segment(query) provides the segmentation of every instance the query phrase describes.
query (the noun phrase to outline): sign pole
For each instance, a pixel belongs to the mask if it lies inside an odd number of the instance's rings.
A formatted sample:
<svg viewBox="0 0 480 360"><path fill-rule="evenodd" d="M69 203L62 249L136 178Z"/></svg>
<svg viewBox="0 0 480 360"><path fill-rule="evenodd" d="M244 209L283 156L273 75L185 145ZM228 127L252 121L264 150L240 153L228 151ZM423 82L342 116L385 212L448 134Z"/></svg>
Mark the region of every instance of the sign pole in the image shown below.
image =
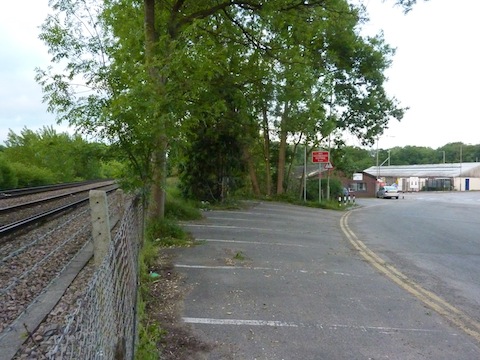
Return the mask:
<svg viewBox="0 0 480 360"><path fill-rule="evenodd" d="M328 169L327 174L327 201L330 200L330 169ZM329 161L330 159L330 134L329 136Z"/></svg>
<svg viewBox="0 0 480 360"><path fill-rule="evenodd" d="M312 154L312 162L314 163L318 163L319 165L318 171L319 183L319 204L321 201L322 196L321 191L321 175L322 165L330 162L329 155L329 151L313 151Z"/></svg>
<svg viewBox="0 0 480 360"><path fill-rule="evenodd" d="M319 203L321 203L321 197L322 199L321 192L321 163L319 163L319 176L318 174L319 182Z"/></svg>
<svg viewBox="0 0 480 360"><path fill-rule="evenodd" d="M307 174L307 163L306 165L307 157L307 143L305 143L304 156L304 169L303 190L303 194L304 202L306 202L306 188L307 182L306 178Z"/></svg>

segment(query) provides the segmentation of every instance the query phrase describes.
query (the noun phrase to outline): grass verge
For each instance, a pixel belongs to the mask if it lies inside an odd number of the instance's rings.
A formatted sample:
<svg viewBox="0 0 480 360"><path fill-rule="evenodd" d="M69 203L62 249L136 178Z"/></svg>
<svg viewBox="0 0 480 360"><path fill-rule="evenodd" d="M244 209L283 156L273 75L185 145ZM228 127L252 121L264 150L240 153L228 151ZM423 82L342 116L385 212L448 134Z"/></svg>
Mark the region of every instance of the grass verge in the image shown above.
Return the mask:
<svg viewBox="0 0 480 360"><path fill-rule="evenodd" d="M162 249L174 247L187 247L193 245L193 240L190 234L183 230L178 221L202 219L201 211L193 203L176 199L170 196L167 201L165 211L166 217L150 223L146 226L144 243L140 252L140 286L138 306L139 324L139 338L135 358L139 360L169 359L173 357L162 354L176 342L171 337L185 336L177 329L168 328L165 324L171 322L175 315L173 310L168 314L164 311L172 297L181 297L174 280L168 259L162 253Z"/></svg>

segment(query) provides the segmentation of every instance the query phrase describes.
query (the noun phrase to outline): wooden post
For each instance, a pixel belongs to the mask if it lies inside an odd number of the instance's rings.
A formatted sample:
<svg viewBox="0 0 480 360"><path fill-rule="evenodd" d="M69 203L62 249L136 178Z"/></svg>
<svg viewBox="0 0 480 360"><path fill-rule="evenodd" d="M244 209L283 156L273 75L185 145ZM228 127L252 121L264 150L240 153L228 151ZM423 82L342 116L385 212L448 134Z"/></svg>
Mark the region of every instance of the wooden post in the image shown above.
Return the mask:
<svg viewBox="0 0 480 360"><path fill-rule="evenodd" d="M107 253L111 239L110 227L110 223L108 211L108 205L106 193L105 191L97 190L90 190L89 194L91 211L92 228L92 232L94 248L94 256L95 266L99 267Z"/></svg>

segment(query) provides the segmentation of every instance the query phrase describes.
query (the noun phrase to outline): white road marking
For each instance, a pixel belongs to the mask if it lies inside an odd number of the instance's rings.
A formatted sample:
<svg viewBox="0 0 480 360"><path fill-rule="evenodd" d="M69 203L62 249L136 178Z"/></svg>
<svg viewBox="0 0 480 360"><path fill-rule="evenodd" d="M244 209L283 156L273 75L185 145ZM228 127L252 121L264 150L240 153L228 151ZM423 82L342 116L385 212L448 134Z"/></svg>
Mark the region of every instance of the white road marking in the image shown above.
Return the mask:
<svg viewBox="0 0 480 360"><path fill-rule="evenodd" d="M259 231L278 232L284 232L287 230L281 229L261 228L249 227L241 226L221 225L198 224L182 224L182 226L187 227L193 227L214 228L234 229L245 230L254 230Z"/></svg>
<svg viewBox="0 0 480 360"><path fill-rule="evenodd" d="M173 265L177 268L194 269L222 270L251 270L272 271L279 272L283 269L275 268L262 267L244 266L237 266L233 265L225 266L216 266L196 265L178 264ZM310 274L317 275L321 274L326 275L335 275L349 277L354 276L354 275L346 273L341 272L327 271L324 270L319 272L312 272L305 270L301 269L293 270L286 270L295 273Z"/></svg>
<svg viewBox="0 0 480 360"><path fill-rule="evenodd" d="M264 242L254 241L246 241L234 240L214 239L203 239L199 238L195 240L198 241L214 242L235 243L244 244L261 245L265 245L269 246L274 245L278 246L299 247L303 247L301 248L307 247L307 246L299 244L279 243Z"/></svg>
<svg viewBox="0 0 480 360"><path fill-rule="evenodd" d="M383 333L404 332L429 333L440 333L444 332L443 330L412 328L389 327L375 326L371 326L336 324L304 324L300 323L298 324L289 322L281 321L257 320L227 319L209 318L182 317L185 323L195 324L218 325L252 326L288 327L299 328L314 328L324 330L326 329L331 330L347 329L348 330L358 330L364 332L371 331L375 331ZM450 336L456 336L459 334L451 333Z"/></svg>
<svg viewBox="0 0 480 360"><path fill-rule="evenodd" d="M223 319L201 318L196 318L184 317L183 320L186 323L197 324L220 325L235 325L258 326L285 327L298 327L298 325L290 323L279 321L257 320L251 320L229 319Z"/></svg>
<svg viewBox="0 0 480 360"><path fill-rule="evenodd" d="M215 266L193 265L188 265L176 264L175 267L180 268L202 269L206 269L233 270L245 269L248 270L259 270L276 271L280 271L280 269L272 268L258 267L240 266L242 267L230 266Z"/></svg>

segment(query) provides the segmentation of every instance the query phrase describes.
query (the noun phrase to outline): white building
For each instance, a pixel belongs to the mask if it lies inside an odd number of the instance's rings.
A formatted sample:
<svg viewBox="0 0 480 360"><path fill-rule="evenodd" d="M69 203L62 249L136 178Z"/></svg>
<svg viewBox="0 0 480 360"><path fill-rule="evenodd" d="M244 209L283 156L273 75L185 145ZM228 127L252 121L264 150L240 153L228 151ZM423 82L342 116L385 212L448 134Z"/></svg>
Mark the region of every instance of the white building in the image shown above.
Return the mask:
<svg viewBox="0 0 480 360"><path fill-rule="evenodd" d="M450 190L461 191L480 190L480 162L468 163L428 164L421 165L373 166L363 171L377 178L377 183L384 183L388 185L396 184L400 190L405 191L437 190L452 191Z"/></svg>

